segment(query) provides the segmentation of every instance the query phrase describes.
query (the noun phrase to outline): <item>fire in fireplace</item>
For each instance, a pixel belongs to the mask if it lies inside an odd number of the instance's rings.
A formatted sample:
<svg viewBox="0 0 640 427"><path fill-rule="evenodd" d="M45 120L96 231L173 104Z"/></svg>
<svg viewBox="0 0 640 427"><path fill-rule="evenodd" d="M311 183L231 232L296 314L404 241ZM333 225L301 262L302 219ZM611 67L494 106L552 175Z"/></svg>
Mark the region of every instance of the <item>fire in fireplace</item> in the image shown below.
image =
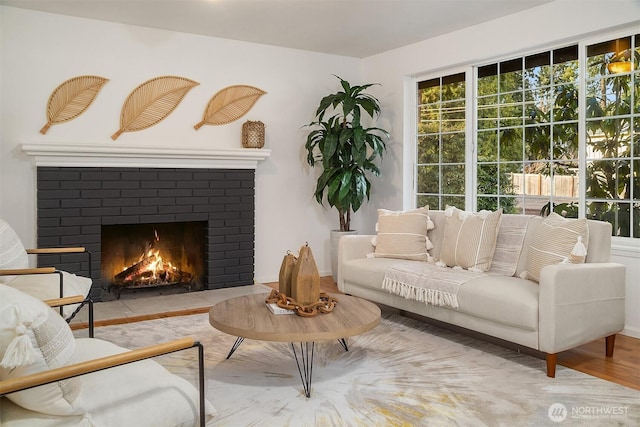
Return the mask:
<svg viewBox="0 0 640 427"><path fill-rule="evenodd" d="M108 284L108 290L120 298L121 291L151 288L168 287L185 289L189 291L203 289L205 267L204 263L205 233L206 222L177 222L173 223L108 225L101 226L101 250L102 256L101 269L103 283Z"/></svg>

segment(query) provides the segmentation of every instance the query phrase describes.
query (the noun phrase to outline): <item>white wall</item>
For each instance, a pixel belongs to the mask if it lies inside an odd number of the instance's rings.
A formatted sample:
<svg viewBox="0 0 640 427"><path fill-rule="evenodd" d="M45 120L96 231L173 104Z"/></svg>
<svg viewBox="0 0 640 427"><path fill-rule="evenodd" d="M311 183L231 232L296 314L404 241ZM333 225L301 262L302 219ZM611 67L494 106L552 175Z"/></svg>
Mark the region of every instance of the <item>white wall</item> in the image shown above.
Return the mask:
<svg viewBox="0 0 640 427"><path fill-rule="evenodd" d="M0 216L14 227L27 246L34 246L36 237L35 170L31 160L21 151L20 144L30 142L75 142L165 146L201 147L205 146L240 147L241 124L246 120L262 120L266 126L266 148L272 149L271 158L259 164L256 175L256 281L277 281L280 264L287 250L296 250L308 240L322 275L330 275L328 230L337 227L337 214L319 206L312 197L316 171L306 167L303 149L307 134L301 127L311 121L321 97L340 88L339 83L332 73L357 83L360 73L358 59L267 46L50 14L0 6L1 75L0 88ZM137 86L148 79L164 75L182 76L201 83L190 91L176 110L160 123L143 131L124 133L114 142L110 137L119 127L120 109L126 97ZM52 126L45 136L38 132L46 122L46 103L52 91L62 82L72 77L85 74L102 76L110 79L89 109L75 120ZM246 116L225 126L204 126L196 132L192 126L200 121L209 99L219 90L233 84L248 84L266 91Z"/></svg>
<svg viewBox="0 0 640 427"><path fill-rule="evenodd" d="M414 77L445 70L449 70L535 50L549 48L591 37L598 32L624 30L629 33L640 31L640 2L636 0L557 0L551 3L523 12L363 59L362 81L367 82L377 82L382 85L375 88L376 94L383 102L383 115L382 120L393 133L393 143L382 167L382 174L385 179L377 186L374 201L366 207L367 215L362 215L359 229L373 230L375 219L375 209L382 207L393 209L408 208L412 203L410 190L412 185L411 164L413 141L413 116L415 112L415 100ZM640 283L637 279L640 274L640 241L630 242L626 238L624 250L612 250L612 260L627 265L627 302L625 334L640 337Z"/></svg>

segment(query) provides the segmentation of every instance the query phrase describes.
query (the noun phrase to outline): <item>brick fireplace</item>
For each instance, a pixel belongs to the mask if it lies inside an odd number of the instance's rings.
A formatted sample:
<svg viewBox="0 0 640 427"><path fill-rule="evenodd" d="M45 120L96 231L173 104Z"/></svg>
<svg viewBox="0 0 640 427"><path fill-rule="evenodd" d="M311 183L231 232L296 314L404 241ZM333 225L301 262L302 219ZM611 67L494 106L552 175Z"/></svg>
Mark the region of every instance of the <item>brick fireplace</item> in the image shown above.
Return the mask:
<svg viewBox="0 0 640 427"><path fill-rule="evenodd" d="M102 229L111 225L160 224L199 222L204 224L203 248L204 272L196 289L211 289L253 284L254 277L255 169L259 160L264 160L269 154L268 150L243 149L235 150L184 150L139 148L132 154L132 147L112 146L97 146L57 145L23 144L23 150L35 157L37 181L37 241L39 247L68 246L85 246L92 254L92 295L96 301L115 298L101 274ZM86 256L39 256L40 265L56 265L61 269L89 276L89 266Z"/></svg>

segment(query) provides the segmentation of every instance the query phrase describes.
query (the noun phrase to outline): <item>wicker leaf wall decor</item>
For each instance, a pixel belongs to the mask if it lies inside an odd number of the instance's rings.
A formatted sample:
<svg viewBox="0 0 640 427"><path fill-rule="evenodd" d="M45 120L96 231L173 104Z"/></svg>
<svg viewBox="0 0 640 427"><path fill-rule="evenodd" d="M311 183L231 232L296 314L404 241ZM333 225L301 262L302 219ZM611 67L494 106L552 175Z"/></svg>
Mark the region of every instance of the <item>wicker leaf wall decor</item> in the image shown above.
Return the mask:
<svg viewBox="0 0 640 427"><path fill-rule="evenodd" d="M59 85L52 93L49 98L47 105L47 122L39 132L45 135L51 125L62 123L74 119L86 111L92 103L101 89L109 80L98 76L84 75L72 78Z"/></svg>
<svg viewBox="0 0 640 427"><path fill-rule="evenodd" d="M124 132L139 131L157 124L169 115L178 105L189 91L200 83L185 78L172 76L162 76L147 81L132 91L124 102L121 112L120 121L120 129L110 137L115 140Z"/></svg>
<svg viewBox="0 0 640 427"><path fill-rule="evenodd" d="M202 121L194 126L197 131L202 125L221 125L229 123L238 119L247 113L259 98L267 92L255 87L244 85L235 85L224 88L214 95L209 102L205 110Z"/></svg>

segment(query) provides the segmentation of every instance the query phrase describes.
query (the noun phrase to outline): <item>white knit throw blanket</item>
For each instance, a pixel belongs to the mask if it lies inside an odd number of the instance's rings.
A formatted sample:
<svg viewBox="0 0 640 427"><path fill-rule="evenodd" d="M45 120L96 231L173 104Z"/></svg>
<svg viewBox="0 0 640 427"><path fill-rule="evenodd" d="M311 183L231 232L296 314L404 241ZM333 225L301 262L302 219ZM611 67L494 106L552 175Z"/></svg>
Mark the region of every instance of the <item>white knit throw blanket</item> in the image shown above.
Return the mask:
<svg viewBox="0 0 640 427"><path fill-rule="evenodd" d="M394 294L410 299L438 306L449 306L458 309L458 300L457 295L460 288L466 281L479 277L495 275L513 276L515 274L527 227L528 222L532 216L520 215L506 215L502 218L494 256L495 263L488 272L478 272L470 271L457 267L442 267L430 262L410 261L399 263L392 266L385 272L382 288Z"/></svg>
<svg viewBox="0 0 640 427"><path fill-rule="evenodd" d="M394 294L410 299L438 306L450 306L458 309L457 293L461 285L468 280L489 275L484 272L473 272L459 268L441 267L435 264L417 261L408 261L391 266L385 273L382 288Z"/></svg>

